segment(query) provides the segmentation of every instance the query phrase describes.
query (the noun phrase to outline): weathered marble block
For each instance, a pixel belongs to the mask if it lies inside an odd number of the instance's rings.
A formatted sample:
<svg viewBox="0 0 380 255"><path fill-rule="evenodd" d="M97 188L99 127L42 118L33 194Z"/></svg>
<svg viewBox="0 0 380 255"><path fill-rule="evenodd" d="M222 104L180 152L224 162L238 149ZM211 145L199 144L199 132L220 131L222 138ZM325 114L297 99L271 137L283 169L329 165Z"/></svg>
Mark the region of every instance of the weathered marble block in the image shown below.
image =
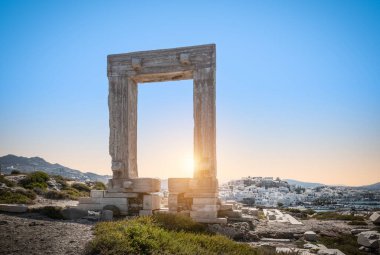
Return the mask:
<svg viewBox="0 0 380 255"><path fill-rule="evenodd" d="M155 210L160 209L161 205L161 197L157 194L151 194L147 195L144 195L143 198L143 209L146 210Z"/></svg>
<svg viewBox="0 0 380 255"><path fill-rule="evenodd" d="M134 178L136 179L131 179L132 183L132 187L131 190L133 192L150 193L159 192L161 188L161 183L160 179L156 178Z"/></svg>
<svg viewBox="0 0 380 255"><path fill-rule="evenodd" d="M189 183L191 179L192 178L169 178L168 181L168 189L170 193L182 193L189 192Z"/></svg>
<svg viewBox="0 0 380 255"><path fill-rule="evenodd" d="M193 201L193 205L216 205L218 201L218 198L194 198Z"/></svg>
<svg viewBox="0 0 380 255"><path fill-rule="evenodd" d="M102 190L91 190L90 193L90 197L93 198L100 198L104 197L104 192L106 191Z"/></svg>
<svg viewBox="0 0 380 255"><path fill-rule="evenodd" d="M216 198L218 197L218 193L212 192L207 192L209 193L205 192L207 193L184 193L184 197L187 198Z"/></svg>
<svg viewBox="0 0 380 255"><path fill-rule="evenodd" d="M215 211L219 210L220 206L218 205L194 205L194 203L192 206L192 210L195 211Z"/></svg>

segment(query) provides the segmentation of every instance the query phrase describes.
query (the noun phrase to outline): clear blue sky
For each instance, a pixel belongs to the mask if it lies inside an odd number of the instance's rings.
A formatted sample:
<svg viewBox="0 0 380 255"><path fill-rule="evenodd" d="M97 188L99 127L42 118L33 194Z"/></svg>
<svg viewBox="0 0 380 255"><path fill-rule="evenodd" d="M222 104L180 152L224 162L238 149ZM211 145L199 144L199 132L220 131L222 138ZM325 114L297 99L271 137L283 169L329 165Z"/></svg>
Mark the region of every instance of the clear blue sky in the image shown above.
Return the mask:
<svg viewBox="0 0 380 255"><path fill-rule="evenodd" d="M380 181L380 1L122 1L0 1L0 155L11 154L27 156L37 156L78 169L110 174L110 159L108 155L108 124L106 58L108 54L213 43L217 44L217 129L218 175L223 180L247 175L260 176L276 176L303 180L356 185ZM145 84L139 86L138 159L140 176L177 177L189 175L182 163L192 152L192 81L181 82Z"/></svg>

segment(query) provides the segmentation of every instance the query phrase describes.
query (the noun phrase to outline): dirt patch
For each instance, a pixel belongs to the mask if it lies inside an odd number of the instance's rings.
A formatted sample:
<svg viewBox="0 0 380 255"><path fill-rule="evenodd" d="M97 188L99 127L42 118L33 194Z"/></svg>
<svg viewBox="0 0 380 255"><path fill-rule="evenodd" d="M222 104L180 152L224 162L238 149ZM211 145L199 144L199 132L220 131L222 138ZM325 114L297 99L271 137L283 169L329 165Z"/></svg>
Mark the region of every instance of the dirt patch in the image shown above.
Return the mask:
<svg viewBox="0 0 380 255"><path fill-rule="evenodd" d="M86 243L92 238L92 228L94 223L83 220L75 222L73 221L66 221L52 220L36 213L16 214L8 214L0 213L0 254L18 255L27 254L33 254L37 255L44 254L82 254Z"/></svg>

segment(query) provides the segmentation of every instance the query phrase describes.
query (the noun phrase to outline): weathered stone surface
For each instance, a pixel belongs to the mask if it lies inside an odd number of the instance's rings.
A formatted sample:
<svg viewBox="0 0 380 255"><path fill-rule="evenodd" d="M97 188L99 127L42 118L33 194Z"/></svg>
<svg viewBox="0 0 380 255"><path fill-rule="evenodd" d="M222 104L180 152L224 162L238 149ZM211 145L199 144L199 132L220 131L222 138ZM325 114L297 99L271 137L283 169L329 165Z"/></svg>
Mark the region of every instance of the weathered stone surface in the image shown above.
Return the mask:
<svg viewBox="0 0 380 255"><path fill-rule="evenodd" d="M77 207L77 208L81 210L92 211L98 211L102 210L104 205L97 203L87 203L89 204L83 203L79 203Z"/></svg>
<svg viewBox="0 0 380 255"><path fill-rule="evenodd" d="M192 210L195 211L215 211L219 210L220 205L194 205L193 203L192 208Z"/></svg>
<svg viewBox="0 0 380 255"><path fill-rule="evenodd" d="M137 93L137 83L187 79L194 79L194 144L195 158L198 163L195 171L194 176L201 177L207 176L216 178L216 150L215 141L216 137L215 106L215 44L198 46L170 49L129 53L125 54L109 55L108 60L110 135L110 153L112 160L113 180L111 184L115 187L121 187L123 181L133 178L137 178Z"/></svg>
<svg viewBox="0 0 380 255"><path fill-rule="evenodd" d="M193 200L193 204L196 205L216 205L218 200L217 198L194 198Z"/></svg>
<svg viewBox="0 0 380 255"><path fill-rule="evenodd" d="M317 241L317 234L315 232L311 231L307 231L304 233L304 237L306 241L313 241L311 242Z"/></svg>
<svg viewBox="0 0 380 255"><path fill-rule="evenodd" d="M121 197L110 197L96 198L82 197L80 198L79 199L79 203L82 204L127 204L127 198Z"/></svg>
<svg viewBox="0 0 380 255"><path fill-rule="evenodd" d="M218 214L219 217L226 217L237 218L241 218L242 216L242 211L240 210L227 210L223 211L219 211Z"/></svg>
<svg viewBox="0 0 380 255"><path fill-rule="evenodd" d="M90 199L81 199L80 206L86 208L97 208L107 204L118 206L122 212L128 210L128 202L116 199L137 199L139 195L130 195L134 193L152 193L160 191L160 180L152 178L138 178L137 159L137 105L138 83L188 79L193 79L194 121L194 156L195 162L194 179L186 178L169 178L169 193L175 192L175 196L169 195L168 203L169 211L189 211L194 204L194 209L209 212L210 208L214 215L220 201L217 199L218 185L216 166L216 117L215 94L215 63L216 55L215 44L198 46L112 55L108 55L108 63L109 95L108 99L109 109L109 125L110 129L109 150L112 160L113 177L110 181L106 192L94 192ZM144 210L140 210L139 214L145 215L154 210L160 208L159 198L147 194L143 200L142 206ZM131 205L136 203L129 203L130 208L135 208ZM139 205L135 207L142 209Z"/></svg>
<svg viewBox="0 0 380 255"><path fill-rule="evenodd" d="M113 211L111 210L103 210L101 213L101 220L105 221L109 221L113 220Z"/></svg>
<svg viewBox="0 0 380 255"><path fill-rule="evenodd" d="M28 208L26 205L18 204L0 204L0 211L9 212L18 213L22 213L27 212Z"/></svg>
<svg viewBox="0 0 380 255"><path fill-rule="evenodd" d="M233 204L228 204L222 203L220 207L220 210L233 210Z"/></svg>
<svg viewBox="0 0 380 255"><path fill-rule="evenodd" d="M157 194L152 194L148 195L144 195L143 198L143 209L146 210L156 210L160 209L161 205L161 197Z"/></svg>
<svg viewBox="0 0 380 255"><path fill-rule="evenodd" d="M351 230L351 234L356 235L362 232L365 232L370 230L367 228L365 229L353 229Z"/></svg>
<svg viewBox="0 0 380 255"><path fill-rule="evenodd" d="M374 223L376 224L380 224L380 213L378 212L374 212L370 217L369 219Z"/></svg>
<svg viewBox="0 0 380 255"><path fill-rule="evenodd" d="M182 193L189 192L189 183L191 179L192 178L169 178L168 181L168 189L170 193Z"/></svg>
<svg viewBox="0 0 380 255"><path fill-rule="evenodd" d="M359 245L362 245L366 247L373 248L379 248L380 244L380 234L376 231L367 231L365 232L361 232L358 236L358 237L357 241Z"/></svg>
<svg viewBox="0 0 380 255"><path fill-rule="evenodd" d="M138 197L138 193L126 192L107 192L107 190L104 194L104 197L107 198L134 198Z"/></svg>
<svg viewBox="0 0 380 255"><path fill-rule="evenodd" d="M61 212L62 215L64 219L69 220L73 220L82 218L86 216L88 216L88 210L82 210L74 207L70 207L68 208L64 208Z"/></svg>
<svg viewBox="0 0 380 255"><path fill-rule="evenodd" d="M136 178L131 180L132 182L132 186L131 191L135 192L146 193L150 193L159 192L161 187L161 183L160 179L156 178Z"/></svg>
<svg viewBox="0 0 380 255"><path fill-rule="evenodd" d="M345 255L344 253L337 249L320 249L317 253L317 254L324 255Z"/></svg>
<svg viewBox="0 0 380 255"><path fill-rule="evenodd" d="M184 197L187 198L216 198L218 197L218 193L214 192L200 192L196 193L184 193Z"/></svg>
<svg viewBox="0 0 380 255"><path fill-rule="evenodd" d="M104 195L105 191L103 190L91 190L90 193L90 197L93 198L100 198L104 197Z"/></svg>
<svg viewBox="0 0 380 255"><path fill-rule="evenodd" d="M242 213L255 216L259 216L258 215L259 210L257 208L243 207L242 209Z"/></svg>

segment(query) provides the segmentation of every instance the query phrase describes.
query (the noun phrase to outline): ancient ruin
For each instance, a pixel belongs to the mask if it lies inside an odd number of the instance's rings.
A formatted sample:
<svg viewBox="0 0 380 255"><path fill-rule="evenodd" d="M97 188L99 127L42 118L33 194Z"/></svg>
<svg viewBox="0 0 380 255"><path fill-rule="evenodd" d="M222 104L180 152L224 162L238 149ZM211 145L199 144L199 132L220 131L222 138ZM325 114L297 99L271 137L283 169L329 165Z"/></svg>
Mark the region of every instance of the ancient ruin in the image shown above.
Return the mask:
<svg viewBox="0 0 380 255"><path fill-rule="evenodd" d="M194 178L169 178L169 212L189 212L191 217L199 222L222 222L226 220L217 218L219 206L218 197L218 185L216 163L216 136L215 75L216 53L214 44L197 46L109 55L108 60L109 95L108 101L109 105L110 126L109 151L112 158L112 164L113 178L110 180L106 191L93 191L90 198L81 198L79 207L86 209L102 209L107 205L117 206L123 214L137 213L141 215L149 215L160 208L160 197L155 193L160 191L160 180L153 178L139 178L137 162L137 110L138 84L142 83L193 79L194 129Z"/></svg>

